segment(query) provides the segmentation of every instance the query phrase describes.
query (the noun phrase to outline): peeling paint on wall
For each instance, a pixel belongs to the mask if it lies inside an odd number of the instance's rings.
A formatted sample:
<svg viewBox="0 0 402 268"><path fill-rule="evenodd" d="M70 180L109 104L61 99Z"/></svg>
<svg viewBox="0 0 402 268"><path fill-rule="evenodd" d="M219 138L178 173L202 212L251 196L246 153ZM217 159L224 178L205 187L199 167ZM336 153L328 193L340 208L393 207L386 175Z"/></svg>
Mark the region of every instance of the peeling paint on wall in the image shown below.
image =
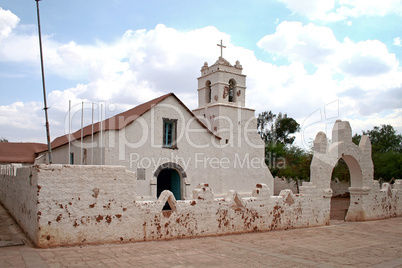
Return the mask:
<svg viewBox="0 0 402 268"><path fill-rule="evenodd" d="M355 221L379 219L402 216L402 180L397 180L392 186L386 183L380 185L370 177L370 161L364 158L370 151L367 142L357 148L349 145L340 139L346 137L338 125L338 142L330 146L320 143L323 137L318 137L316 148L321 155L312 167L312 180L300 186L300 194L295 194L290 190L281 190L278 196L272 196L273 191L266 184L258 183L248 196L241 195L236 191L230 191L224 196L216 196L208 183L200 183L192 193L192 200L176 200L172 192L164 190L157 200L139 200L136 195L136 175L123 167L111 166L43 165L19 168L7 174L0 174L0 201L10 212L22 228L38 247L48 247L83 244L115 243L216 235L273 230L325 225L329 224L330 202L333 192L329 187L330 183L327 170L337 161L336 157L353 156L357 161L348 160L353 167L357 167L356 163L363 167L362 176L352 177L352 185L349 189L351 199L347 220ZM162 210L167 202L172 210ZM339 149L337 153L327 156L335 148ZM359 156L359 147L363 156Z"/></svg>

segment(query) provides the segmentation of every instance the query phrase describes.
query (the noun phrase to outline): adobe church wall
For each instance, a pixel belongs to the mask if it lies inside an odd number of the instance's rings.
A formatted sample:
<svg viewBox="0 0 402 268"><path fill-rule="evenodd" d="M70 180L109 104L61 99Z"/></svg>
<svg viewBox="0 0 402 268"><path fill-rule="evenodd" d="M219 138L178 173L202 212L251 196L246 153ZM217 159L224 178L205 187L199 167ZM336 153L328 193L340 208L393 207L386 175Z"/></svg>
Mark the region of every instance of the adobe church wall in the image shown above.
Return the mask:
<svg viewBox="0 0 402 268"><path fill-rule="evenodd" d="M233 168L227 169L222 172L223 193L235 189L239 191L251 192L257 183L263 183L273 190L273 178L268 168L265 163L265 145L257 131L257 121L254 115L254 110L244 108L234 109L226 109L220 106L220 109L224 109L225 112L219 112L219 114L225 114L229 120L222 119L218 120L220 125L218 129L223 130L218 134L225 143L227 138L229 143L222 146L227 146L222 151L222 157L228 158L233 164ZM233 131L230 130L232 126Z"/></svg>
<svg viewBox="0 0 402 268"><path fill-rule="evenodd" d="M90 165L92 164L97 165L101 165L101 158L103 165L105 162L104 157L104 149L99 149L100 139L100 134L95 132L94 137L94 146L92 146L92 137L88 136L83 139L83 147L86 151L81 154L81 144L80 140L71 140L70 153L73 153L73 164L81 165L81 156L83 165ZM52 157L53 163L62 164L70 164L69 148L68 144L52 149ZM105 145L105 132L103 132L103 148Z"/></svg>
<svg viewBox="0 0 402 268"><path fill-rule="evenodd" d="M211 166L209 160L214 157L221 159L220 145L221 141L198 123L192 115L173 97L169 97L161 102L125 128L117 132L108 131L106 141L106 163L113 165L122 165L134 172L139 168L145 168L145 180L137 180L138 184L137 195L145 200L156 200L156 194L153 190L156 185L155 171L163 164L168 163L174 163L182 167L188 178L182 178L182 188L189 184L189 191L183 191L183 199L187 199L191 198L191 191L201 179L213 186L219 192L222 187L220 183L221 170L219 167ZM173 148L163 148L163 118L172 119L177 119L177 145Z"/></svg>
<svg viewBox="0 0 402 268"><path fill-rule="evenodd" d="M108 131L105 134L106 149L105 154L105 163L111 165L122 165L134 172L139 168L145 168L145 179L137 181L137 196L143 200L156 200L156 194L154 190L156 184L155 171L164 163L174 163L182 167L186 174L186 178L182 178L183 199L192 199L191 191L200 183L207 183L212 187L217 195L225 195L228 191L233 189L245 194L250 194L256 183L267 183L272 189L272 182L269 177L269 171L264 162L264 152L263 143L260 150L252 149L243 139L241 146L237 146L238 137L236 136L232 139L231 144L226 144L224 139L220 140L200 124L174 97L169 97L144 114L134 122L118 132ZM177 119L177 149L163 148L162 142L163 137L163 118ZM239 116L241 128L250 117L251 111L247 110L247 116ZM239 127L238 116L234 115L234 127ZM255 122L248 122L250 129L256 130ZM257 136L257 142L262 143L261 139ZM250 142L255 142L252 137Z"/></svg>

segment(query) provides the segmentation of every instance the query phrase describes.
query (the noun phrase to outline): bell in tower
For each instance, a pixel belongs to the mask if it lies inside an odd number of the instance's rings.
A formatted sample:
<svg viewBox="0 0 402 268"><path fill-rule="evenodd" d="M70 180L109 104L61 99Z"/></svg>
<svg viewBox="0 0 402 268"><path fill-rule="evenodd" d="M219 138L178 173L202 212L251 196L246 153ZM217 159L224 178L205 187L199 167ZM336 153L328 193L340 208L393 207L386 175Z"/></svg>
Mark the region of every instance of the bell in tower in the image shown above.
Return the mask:
<svg viewBox="0 0 402 268"><path fill-rule="evenodd" d="M210 66L205 62L201 69L201 75L198 79L198 108L193 110L194 114L205 122L206 119L208 126L212 132L221 136L229 136L229 142L233 137L230 135L223 134L223 130L235 124L238 125L237 119L231 120L234 122L227 122L221 117L224 115L231 118L235 115L250 113L254 116L254 110L245 108L246 79L246 75L242 74L243 67L238 60L234 65L230 64L227 60L223 58L222 53L216 62ZM224 46L222 44L218 44L221 48L221 54Z"/></svg>
<svg viewBox="0 0 402 268"><path fill-rule="evenodd" d="M220 58L212 65L208 67L208 63L204 63L204 65L201 69L201 75L198 79L198 108L203 108L207 106L219 103L224 103L241 107L245 107L246 76L242 74L242 67L238 60L234 66L222 57L218 57Z"/></svg>

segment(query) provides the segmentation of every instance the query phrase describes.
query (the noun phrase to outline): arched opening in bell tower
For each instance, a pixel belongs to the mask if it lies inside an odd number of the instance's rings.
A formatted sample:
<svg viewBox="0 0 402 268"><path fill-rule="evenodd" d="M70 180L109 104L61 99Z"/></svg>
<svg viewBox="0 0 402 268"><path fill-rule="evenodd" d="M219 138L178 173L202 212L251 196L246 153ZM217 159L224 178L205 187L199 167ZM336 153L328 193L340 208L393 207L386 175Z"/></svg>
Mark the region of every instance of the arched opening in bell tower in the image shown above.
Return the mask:
<svg viewBox="0 0 402 268"><path fill-rule="evenodd" d="M210 80L207 80L205 85L206 89L206 103L211 103L212 97L211 82Z"/></svg>
<svg viewBox="0 0 402 268"><path fill-rule="evenodd" d="M229 82L229 99L228 97L229 102L235 102L236 91L235 86L236 88L236 81L234 79L230 79Z"/></svg>

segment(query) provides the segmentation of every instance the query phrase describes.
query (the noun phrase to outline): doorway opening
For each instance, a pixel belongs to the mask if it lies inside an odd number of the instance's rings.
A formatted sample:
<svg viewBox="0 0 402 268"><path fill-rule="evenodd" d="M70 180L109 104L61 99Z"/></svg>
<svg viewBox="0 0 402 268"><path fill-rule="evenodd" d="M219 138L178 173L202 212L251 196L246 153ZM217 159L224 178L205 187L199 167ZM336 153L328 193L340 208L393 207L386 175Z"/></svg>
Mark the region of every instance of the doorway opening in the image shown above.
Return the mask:
<svg viewBox="0 0 402 268"><path fill-rule="evenodd" d="M157 177L157 199L164 190L168 190L172 192L176 200L180 200L182 199L181 192L181 177L178 171L174 169L170 168L165 168L160 171ZM171 210L170 206L169 205L167 201L163 209L164 210Z"/></svg>
<svg viewBox="0 0 402 268"><path fill-rule="evenodd" d="M333 221L345 221L346 216L350 205L350 199L349 188L351 184L351 177L348 165L343 158L340 158L334 167L332 172L331 181L331 187L333 194L331 199L330 220Z"/></svg>

